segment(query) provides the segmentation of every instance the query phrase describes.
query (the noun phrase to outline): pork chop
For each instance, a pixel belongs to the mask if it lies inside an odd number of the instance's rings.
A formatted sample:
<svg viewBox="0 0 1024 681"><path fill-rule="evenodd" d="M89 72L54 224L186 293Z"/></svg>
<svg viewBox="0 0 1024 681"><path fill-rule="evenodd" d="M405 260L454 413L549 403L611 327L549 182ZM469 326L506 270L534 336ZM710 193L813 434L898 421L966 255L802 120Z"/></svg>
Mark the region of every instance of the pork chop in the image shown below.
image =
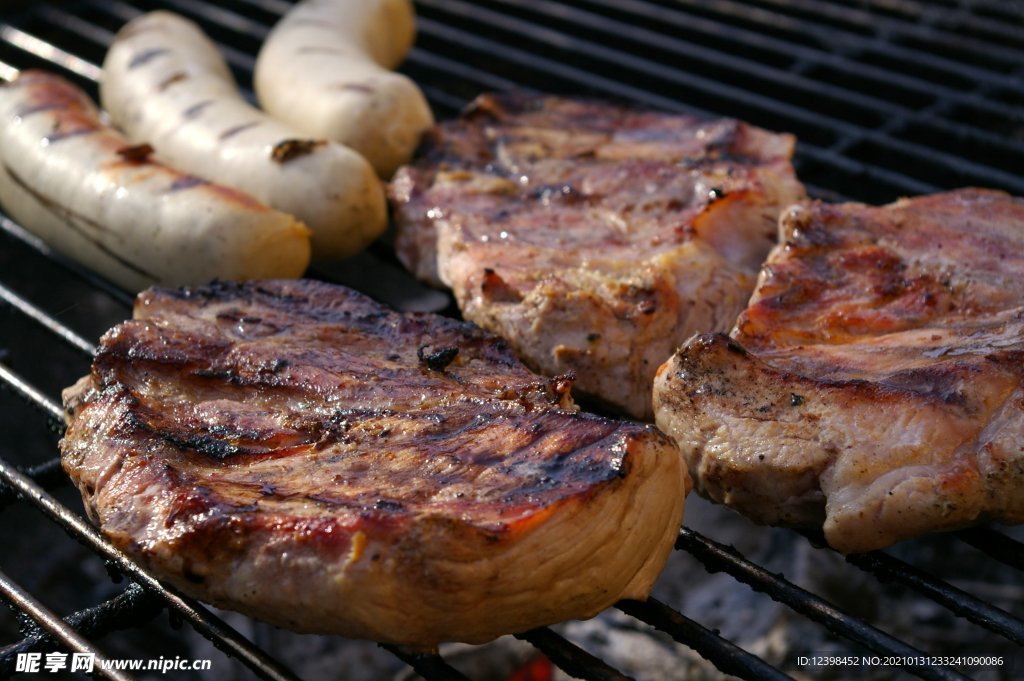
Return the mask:
<svg viewBox="0 0 1024 681"><path fill-rule="evenodd" d="M70 424L61 445L64 466L81 490L88 513L112 542L187 594L292 629L424 646L448 640L476 642L558 621L593 615L620 598L645 598L674 543L689 482L675 446L652 426L609 420L577 411L569 394L571 379L532 375L499 340L470 324L424 314L398 314L349 289L310 281L271 281L178 290L151 289L138 297L134 317L104 335L90 375L65 395Z"/></svg>
<svg viewBox="0 0 1024 681"><path fill-rule="evenodd" d="M750 296L759 266L774 242L780 209L804 195L790 164L795 139L729 120L703 121L687 116L638 111L624 106L546 96L488 95L478 98L459 119L438 125L427 136L415 162L397 172L389 191L396 215L398 256L420 279L451 287L464 317L505 338L531 367L549 375L575 372L577 389L638 417L651 417L651 386L656 368L694 331L727 331Z"/></svg>
<svg viewBox="0 0 1024 681"><path fill-rule="evenodd" d="M654 397L658 425L678 442L701 493L764 523L823 528L828 542L843 553L875 549L921 533L958 528L988 519L1008 523L1024 522L1024 200L995 191L969 189L900 201L884 207L806 203L787 210L780 222L780 245L770 255L750 304L729 336L709 334L694 336L659 372Z"/></svg>

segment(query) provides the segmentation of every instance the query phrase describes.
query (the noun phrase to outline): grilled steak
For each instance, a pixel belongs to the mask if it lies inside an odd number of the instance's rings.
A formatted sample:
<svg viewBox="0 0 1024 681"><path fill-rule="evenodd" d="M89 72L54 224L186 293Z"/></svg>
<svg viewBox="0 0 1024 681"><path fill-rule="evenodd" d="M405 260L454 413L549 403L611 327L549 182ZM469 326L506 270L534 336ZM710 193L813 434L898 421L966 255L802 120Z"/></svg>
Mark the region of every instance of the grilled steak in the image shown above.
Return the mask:
<svg viewBox="0 0 1024 681"><path fill-rule="evenodd" d="M897 202L888 206L804 204L788 210L780 222L780 246L770 255L750 305L739 319L731 335L699 335L689 341L659 372L654 397L658 425L677 440L702 493L765 523L821 527L830 545L844 552L868 551L920 533L956 528L988 519L1011 523L1024 521L1024 201L995 191L963 190Z"/></svg>
<svg viewBox="0 0 1024 681"><path fill-rule="evenodd" d="M733 120L705 122L685 116L645 112L603 103L521 95L481 96L462 116L429 132L416 162L398 172L390 188L398 229L397 249L403 262L422 279L451 287L464 316L507 339L531 367L550 375L573 371L580 390L639 417L651 416L651 386L656 368L694 331L727 331L748 299L760 264L774 243L779 210L804 195L789 162L794 142L792 136L772 134Z"/></svg>
<svg viewBox="0 0 1024 681"><path fill-rule="evenodd" d="M644 598L674 543L689 482L675 446L652 426L614 421L575 411L566 378L545 379L528 372L503 343L470 324L428 315L394 313L356 292L322 283L277 281L143 292L136 302L135 317L105 334L90 376L65 393L70 425L61 446L64 466L83 494L88 513L114 543L188 594L289 628L425 646L449 639L476 642L568 618L591 616L621 597Z"/></svg>

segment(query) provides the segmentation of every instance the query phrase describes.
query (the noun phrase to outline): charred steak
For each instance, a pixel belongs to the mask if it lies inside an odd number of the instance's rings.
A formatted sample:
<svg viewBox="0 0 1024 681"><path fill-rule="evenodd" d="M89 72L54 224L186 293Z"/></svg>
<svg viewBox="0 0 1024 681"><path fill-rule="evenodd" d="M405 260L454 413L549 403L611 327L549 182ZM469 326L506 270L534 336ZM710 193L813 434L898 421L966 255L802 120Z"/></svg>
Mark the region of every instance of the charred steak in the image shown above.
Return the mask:
<svg viewBox="0 0 1024 681"><path fill-rule="evenodd" d="M480 97L458 120L440 124L429 133L414 164L399 170L389 189L398 227L397 246L401 260L422 279L451 287L464 316L507 339L531 367L550 375L574 371L578 389L639 417L651 416L651 385L657 367L694 331L727 331L750 296L759 266L775 241L777 219L781 209L804 195L789 163L795 140L730 120L706 122L685 116L636 111L622 106L546 96L494 95Z"/></svg>
<svg viewBox="0 0 1024 681"><path fill-rule="evenodd" d="M61 446L64 466L81 490L89 514L115 544L190 595L292 629L424 646L447 640L479 641L568 618L592 616L621 597L645 598L673 545L689 483L676 447L652 426L615 421L576 411L565 378L546 379L530 373L498 340L470 324L429 315L398 314L348 289L310 281L274 281L178 290L151 289L138 297L134 317L105 334L90 376L65 393L70 424Z"/></svg>
<svg viewBox="0 0 1024 681"><path fill-rule="evenodd" d="M993 191L961 190L876 207L811 203L792 208L782 217L780 246L770 255L750 305L738 321L731 335L697 335L659 371L654 397L658 425L677 440L702 493L765 523L823 527L828 543L845 553L875 549L917 534L960 527L987 519L1010 523L1024 522L1024 200Z"/></svg>

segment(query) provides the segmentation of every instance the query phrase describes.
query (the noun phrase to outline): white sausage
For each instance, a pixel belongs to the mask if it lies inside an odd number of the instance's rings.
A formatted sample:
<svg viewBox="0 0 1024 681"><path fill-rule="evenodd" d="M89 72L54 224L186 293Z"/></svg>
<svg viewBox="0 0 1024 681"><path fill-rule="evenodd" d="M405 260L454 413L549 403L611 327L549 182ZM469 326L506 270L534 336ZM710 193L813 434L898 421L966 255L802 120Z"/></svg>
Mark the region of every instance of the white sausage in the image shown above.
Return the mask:
<svg viewBox="0 0 1024 681"><path fill-rule="evenodd" d="M171 13L157 10L130 21L118 34L106 56L101 83L101 101L115 125L137 141L150 143L167 162L249 193L275 208L295 215L313 230L313 259L323 261L349 256L364 248L387 227L386 205L381 183L366 160L350 148L320 139L314 140L249 105L240 94L224 60L215 46L193 22Z"/></svg>
<svg viewBox="0 0 1024 681"><path fill-rule="evenodd" d="M310 259L309 230L293 217L270 208L243 193L176 171L149 158L149 148L132 145L124 136L101 123L96 105L80 89L58 76L40 71L25 71L11 83L0 86L0 201L6 213L59 251L134 292L154 283L173 285L205 283L214 278L233 279L296 277L303 273Z"/></svg>
<svg viewBox="0 0 1024 681"><path fill-rule="evenodd" d="M412 45L415 32L414 15L411 0L305 0L291 9L273 29L258 54L253 81L260 104L266 111L311 135L336 140L359 150L373 165L381 177L389 178L399 166L409 161L423 132L433 124L433 115L420 89L405 76L388 70L400 63Z"/></svg>

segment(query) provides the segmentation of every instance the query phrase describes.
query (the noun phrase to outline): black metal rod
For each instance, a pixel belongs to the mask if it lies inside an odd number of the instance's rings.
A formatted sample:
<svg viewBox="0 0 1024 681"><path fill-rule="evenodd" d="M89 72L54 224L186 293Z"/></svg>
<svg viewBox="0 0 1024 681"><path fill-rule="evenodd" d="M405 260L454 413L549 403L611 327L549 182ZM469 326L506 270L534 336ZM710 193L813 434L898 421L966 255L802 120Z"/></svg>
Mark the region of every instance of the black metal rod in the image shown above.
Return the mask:
<svg viewBox="0 0 1024 681"><path fill-rule="evenodd" d="M96 349L94 345L60 322L53 316L47 313L4 285L0 283L0 301L7 304L38 324L59 337L68 344L90 357L94 354Z"/></svg>
<svg viewBox="0 0 1024 681"><path fill-rule="evenodd" d="M60 405L51 400L36 388L26 381L4 364L0 362L0 383L13 390L27 400L31 405L57 422L62 423L64 419L64 413Z"/></svg>
<svg viewBox="0 0 1024 681"><path fill-rule="evenodd" d="M1024 571L1024 544L989 528L979 527L960 531L956 533L959 539L979 550L1007 565L1015 568Z"/></svg>
<svg viewBox="0 0 1024 681"><path fill-rule="evenodd" d="M979 55L996 54L1009 62L1024 57L1018 49L977 39L963 33L951 31L934 21L924 12L912 20L850 6L838 6L832 3L823 3L819 0L784 0L784 5L778 0L773 0L777 6L796 9L806 14L829 19L830 26L839 21L863 31L876 32L883 29L889 35L901 37L915 37L932 44L941 44L948 41ZM977 22L977 17L959 15L957 19L957 28L969 23Z"/></svg>
<svg viewBox="0 0 1024 681"><path fill-rule="evenodd" d="M846 556L847 562L884 578L900 582L942 605L957 615L997 633L1019 644L1024 644L1024 621L997 607L940 580L900 560L881 552L866 553Z"/></svg>
<svg viewBox="0 0 1024 681"><path fill-rule="evenodd" d="M690 647L715 665L721 672L744 679L763 681L785 681L793 678L700 624L653 598L649 598L645 601L624 600L617 603L617 607L627 614L671 635L675 641Z"/></svg>
<svg viewBox="0 0 1024 681"><path fill-rule="evenodd" d="M39 16L43 18L48 22L75 34L79 39L85 39L108 48L114 38L115 33L100 26L96 23L79 17L62 8L45 4L39 6L37 10Z"/></svg>
<svg viewBox="0 0 1024 681"><path fill-rule="evenodd" d="M156 597L134 583L130 583L126 589L114 597L94 606L74 613L64 618L66 624L83 636L94 637L101 636L112 631L141 625L149 621L163 609L163 603ZM16 656L20 653L37 650L53 641L51 637L45 635L37 637L32 636L0 649L0 677L4 674L5 669L12 670Z"/></svg>
<svg viewBox="0 0 1024 681"><path fill-rule="evenodd" d="M131 677L119 671L105 668L103 662L107 659L104 654L78 633L54 613L0 571L0 593L9 600L21 611L29 615L39 626L72 652L83 653L94 656L94 668L97 673L113 681L131 681Z"/></svg>
<svg viewBox="0 0 1024 681"><path fill-rule="evenodd" d="M497 29L514 32L527 39L571 49L575 53L597 60L593 66L594 71L599 71L602 63L625 66L639 73L656 77L671 85L714 95L730 102L736 107L755 108L787 120L798 121L810 128L823 128L842 133L859 133L863 129L853 124L838 120L816 112L811 112L781 100L763 95L707 76L689 73L677 67L661 64L633 53L573 36L505 15L462 0L421 0L422 5L479 21L486 28L482 33ZM507 43L456 30L438 20L421 18L419 22L422 32L446 39L458 35L460 44L468 38L471 44L493 55L506 58L514 54ZM553 60L540 60L550 62L549 69L559 64Z"/></svg>
<svg viewBox="0 0 1024 681"><path fill-rule="evenodd" d="M593 90L607 93L671 111L682 111L707 117L713 115L711 111L683 103L676 99L656 94L630 84L619 82L595 72L541 57L533 53L481 37L476 34L454 29L441 22L422 16L417 20L421 31L425 35L430 34L449 44L465 45L481 53L494 55L494 50L500 50L502 58L516 64Z"/></svg>
<svg viewBox="0 0 1024 681"><path fill-rule="evenodd" d="M686 551L699 560L709 572L724 571L754 589L789 607L837 634L879 653L913 659L927 658L925 653L852 616L825 600L768 571L745 558L734 549L720 544L684 527L680 532L676 545L677 549ZM921 678L938 681L969 679L958 672L945 668L914 664L903 668Z"/></svg>
<svg viewBox="0 0 1024 681"><path fill-rule="evenodd" d="M428 681L470 681L467 677L449 664L437 654L411 652L403 647L389 644L380 644L381 648L385 649L397 657Z"/></svg>
<svg viewBox="0 0 1024 681"><path fill-rule="evenodd" d="M890 116L905 116L911 111L902 104L877 97L873 94L858 93L844 87L810 79L802 75L739 56L734 52L702 46L656 31L630 25L578 7L571 7L548 0L494 0L502 4L528 7L544 17L544 24L551 23L551 19L561 19L587 28L591 34L603 34L615 37L618 44L628 40L635 44L659 48L694 63L716 64L721 70L729 69L755 77L765 84L774 83L776 88L808 94L819 93L822 99L826 98L845 103L857 109L870 108Z"/></svg>
<svg viewBox="0 0 1024 681"><path fill-rule="evenodd" d="M68 478L64 473L59 456L46 461L23 469L24 473L43 488L48 489L68 482ZM4 484L0 484L0 510L17 500L19 496L16 491Z"/></svg>
<svg viewBox="0 0 1024 681"><path fill-rule="evenodd" d="M674 34L679 28L721 40L726 35L729 43L740 47L747 46L758 51L778 55L794 62L827 67L858 78L866 78L886 86L894 86L917 95L970 104L1005 117L1015 116L1015 110L1007 105L980 98L974 93L939 83L920 79L913 72L903 73L879 67L838 52L825 51L800 41L788 41L766 33L760 33L738 25L681 11L665 12L665 6L639 0L584 0L588 4L623 12L655 21L660 25L671 27Z"/></svg>
<svg viewBox="0 0 1024 681"><path fill-rule="evenodd" d="M913 70L912 64L918 64L953 74L972 81L1012 88L1019 86L1012 76L994 73L965 62L958 62L927 51L904 47L890 40L881 45L874 37L839 28L832 25L793 17L786 17L786 25L810 39L827 34L841 40L852 49L868 51L882 49L888 56L908 64L908 72ZM753 21L769 30L772 24L778 22L780 17L777 13L752 8L748 5L734 0L719 0L714 5L715 20L725 27L733 23L735 18L742 18L741 25ZM704 0L676 0L679 5L699 10ZM960 40L947 35L947 40Z"/></svg>
<svg viewBox="0 0 1024 681"><path fill-rule="evenodd" d="M134 301L134 297L128 292L76 262L58 253L45 242L5 215L0 214L0 229L38 253L95 288L101 290L112 298L130 307Z"/></svg>
<svg viewBox="0 0 1024 681"><path fill-rule="evenodd" d="M516 634L516 638L529 642L546 656L558 667L571 676L592 681L627 681L631 679L601 660L547 628L538 628L520 634Z"/></svg>
<svg viewBox="0 0 1024 681"><path fill-rule="evenodd" d="M63 470L61 461L59 457L54 457L44 462L28 467L24 469L25 474L31 478L37 484L45 488L68 482L69 480Z"/></svg>
<svg viewBox="0 0 1024 681"><path fill-rule="evenodd" d="M162 598L174 613L178 614L197 631L223 650L237 658L262 678L274 681L298 681L298 677L287 668L256 647L205 607L171 587L163 584L102 537L98 530L81 517L63 505L6 461L0 459L0 479L13 488L73 537L98 554L110 561L128 577Z"/></svg>
<svg viewBox="0 0 1024 681"><path fill-rule="evenodd" d="M0 40L37 57L42 58L77 75L96 81L100 78L101 70L98 66L75 55L46 40L6 23L0 23Z"/></svg>

